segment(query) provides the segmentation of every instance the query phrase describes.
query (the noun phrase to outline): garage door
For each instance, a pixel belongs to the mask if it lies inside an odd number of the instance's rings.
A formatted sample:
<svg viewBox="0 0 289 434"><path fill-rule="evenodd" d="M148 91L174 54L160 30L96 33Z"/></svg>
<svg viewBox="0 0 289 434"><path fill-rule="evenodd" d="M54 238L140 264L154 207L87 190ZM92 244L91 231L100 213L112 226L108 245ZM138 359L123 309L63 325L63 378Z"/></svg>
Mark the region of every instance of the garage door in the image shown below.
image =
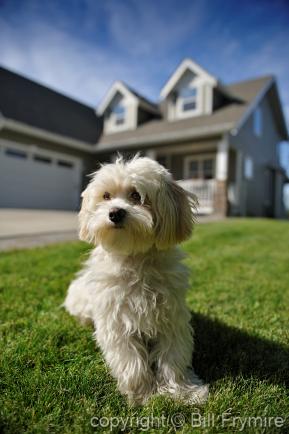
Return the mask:
<svg viewBox="0 0 289 434"><path fill-rule="evenodd" d="M77 210L79 203L79 198L81 182L81 163L80 159L71 157L64 154L43 150L34 146L22 146L14 144L0 142L0 207L13 208L59 209L70 210Z"/></svg>

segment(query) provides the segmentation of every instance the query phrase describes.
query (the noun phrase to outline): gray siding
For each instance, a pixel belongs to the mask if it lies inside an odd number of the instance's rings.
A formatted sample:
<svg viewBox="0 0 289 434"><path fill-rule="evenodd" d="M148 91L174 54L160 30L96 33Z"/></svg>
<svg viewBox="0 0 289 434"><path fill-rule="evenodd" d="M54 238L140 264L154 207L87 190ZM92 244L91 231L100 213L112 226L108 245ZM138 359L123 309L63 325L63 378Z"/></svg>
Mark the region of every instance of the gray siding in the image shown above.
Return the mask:
<svg viewBox="0 0 289 434"><path fill-rule="evenodd" d="M268 95L261 101L260 106L262 114L262 132L260 136L255 136L253 125L253 115L250 116L239 132L237 136L230 136L230 145L234 148L241 151L243 159L242 172L241 201L241 208L240 213L250 216L262 216L270 214L270 202L272 202L272 177L267 166L272 166L278 164L277 148L278 144L282 139L277 129L273 113L270 104ZM246 156L253 160L254 168L253 178L249 180L244 179L244 160Z"/></svg>

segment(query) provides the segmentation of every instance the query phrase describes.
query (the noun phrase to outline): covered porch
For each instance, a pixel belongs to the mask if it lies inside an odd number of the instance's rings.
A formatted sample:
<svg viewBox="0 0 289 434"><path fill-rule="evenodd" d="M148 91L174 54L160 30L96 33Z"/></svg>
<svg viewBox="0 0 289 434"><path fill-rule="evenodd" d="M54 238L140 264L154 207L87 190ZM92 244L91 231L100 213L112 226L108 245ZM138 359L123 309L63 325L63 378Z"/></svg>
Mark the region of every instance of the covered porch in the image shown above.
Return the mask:
<svg viewBox="0 0 289 434"><path fill-rule="evenodd" d="M219 141L204 142L200 144L183 145L160 150L152 150L146 154L160 163L169 169L180 186L186 190L196 195L198 199L198 214L203 215L210 215L214 214L223 216L227 215L228 209L228 195L229 153L229 147L226 135Z"/></svg>

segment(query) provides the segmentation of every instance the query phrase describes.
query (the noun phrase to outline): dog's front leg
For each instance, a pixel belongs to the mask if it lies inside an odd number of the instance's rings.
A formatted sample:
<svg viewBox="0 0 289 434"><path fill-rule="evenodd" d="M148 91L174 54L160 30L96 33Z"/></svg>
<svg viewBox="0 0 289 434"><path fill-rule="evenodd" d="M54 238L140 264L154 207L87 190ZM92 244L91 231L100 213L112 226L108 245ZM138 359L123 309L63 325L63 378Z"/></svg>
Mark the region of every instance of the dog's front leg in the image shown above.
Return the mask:
<svg viewBox="0 0 289 434"><path fill-rule="evenodd" d="M208 393L208 386L203 386L201 381L194 373L192 367L193 337L192 329L189 324L183 324L182 327L172 329L170 333L159 335L153 355L157 371L157 388L159 393L172 395L174 398L178 398L189 403L200 403L205 401Z"/></svg>
<svg viewBox="0 0 289 434"><path fill-rule="evenodd" d="M130 404L142 404L149 398L154 391L155 383L152 371L149 364L149 355L145 344L142 339L135 336L124 335L120 336L118 332L118 335L111 336L104 339L100 336L96 336L101 346L106 361L110 368L112 374L117 381L118 387L121 393L127 396ZM99 334L96 330L96 335Z"/></svg>

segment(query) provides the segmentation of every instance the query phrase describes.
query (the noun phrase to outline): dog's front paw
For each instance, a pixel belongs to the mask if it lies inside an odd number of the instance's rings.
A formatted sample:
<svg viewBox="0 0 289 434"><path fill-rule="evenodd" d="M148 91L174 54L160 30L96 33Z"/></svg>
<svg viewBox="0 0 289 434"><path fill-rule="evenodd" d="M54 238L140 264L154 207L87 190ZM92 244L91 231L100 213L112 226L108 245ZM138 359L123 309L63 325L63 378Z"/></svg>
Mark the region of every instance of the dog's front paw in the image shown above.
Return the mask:
<svg viewBox="0 0 289 434"><path fill-rule="evenodd" d="M133 387L119 387L120 392L127 397L128 403L132 406L144 405L156 391L156 388L154 384L150 382L146 383L143 383L137 387L131 388Z"/></svg>
<svg viewBox="0 0 289 434"><path fill-rule="evenodd" d="M157 392L160 394L167 395L171 396L174 399L180 400L188 404L201 404L205 403L208 398L209 390L209 386L203 383L195 373L191 369L187 371L186 378L182 381L177 382L173 381L159 383Z"/></svg>
<svg viewBox="0 0 289 434"><path fill-rule="evenodd" d="M209 392L209 388L208 385L201 385L187 384L181 388L179 395L179 399L189 404L194 404L198 405L203 404L207 401Z"/></svg>
<svg viewBox="0 0 289 434"><path fill-rule="evenodd" d="M152 394L146 394L146 395L135 393L130 393L130 392L126 394L129 405L134 406L145 405L148 401Z"/></svg>

